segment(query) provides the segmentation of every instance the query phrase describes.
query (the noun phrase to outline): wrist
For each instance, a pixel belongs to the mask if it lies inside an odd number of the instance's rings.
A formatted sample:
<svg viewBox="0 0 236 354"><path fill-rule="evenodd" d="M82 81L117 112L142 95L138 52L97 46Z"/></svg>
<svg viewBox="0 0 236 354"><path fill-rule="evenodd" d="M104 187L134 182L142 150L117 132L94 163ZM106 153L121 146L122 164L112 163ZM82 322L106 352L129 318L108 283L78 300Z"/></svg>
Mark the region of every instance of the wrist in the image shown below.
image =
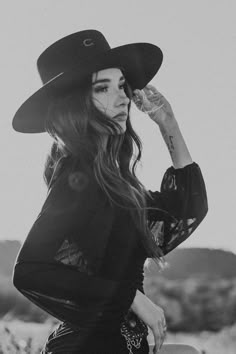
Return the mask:
<svg viewBox="0 0 236 354"><path fill-rule="evenodd" d="M161 119L159 118L161 117L152 118L158 125L160 129L160 130L169 131L174 131L179 130L179 126L177 120L176 121L175 117L171 117L167 115Z"/></svg>
<svg viewBox="0 0 236 354"><path fill-rule="evenodd" d="M138 310L140 306L140 301L142 301L142 299L145 295L137 289L136 292L136 294L131 305L131 307L132 311L136 313Z"/></svg>
<svg viewBox="0 0 236 354"><path fill-rule="evenodd" d="M131 307L131 308L135 313L137 306L137 302L138 290L136 290L136 293L132 303L130 307Z"/></svg>
<svg viewBox="0 0 236 354"><path fill-rule="evenodd" d="M161 109L154 112L149 113L149 117L156 123L160 126L171 125L177 125L177 120L176 120L173 112L172 109Z"/></svg>

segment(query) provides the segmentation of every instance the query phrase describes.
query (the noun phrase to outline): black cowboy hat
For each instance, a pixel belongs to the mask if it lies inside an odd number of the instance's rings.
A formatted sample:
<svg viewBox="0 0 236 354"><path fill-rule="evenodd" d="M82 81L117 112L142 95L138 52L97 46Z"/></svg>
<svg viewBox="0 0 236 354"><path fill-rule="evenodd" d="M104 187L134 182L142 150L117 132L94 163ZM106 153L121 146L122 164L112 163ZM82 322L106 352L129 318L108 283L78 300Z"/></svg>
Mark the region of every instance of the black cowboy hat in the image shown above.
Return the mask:
<svg viewBox="0 0 236 354"><path fill-rule="evenodd" d="M157 46L147 43L136 43L120 46L115 48L111 48L105 38L99 31L93 30L85 30L67 36L57 41L47 48L40 56L37 61L37 66L43 85L40 89L25 101L17 111L13 119L13 128L17 131L25 133L38 133L45 132L45 121L49 104L54 99L77 87L87 75L102 69L114 67L121 67L124 71L125 76L132 89L143 89L151 79L155 76L161 65L163 58L162 51Z"/></svg>

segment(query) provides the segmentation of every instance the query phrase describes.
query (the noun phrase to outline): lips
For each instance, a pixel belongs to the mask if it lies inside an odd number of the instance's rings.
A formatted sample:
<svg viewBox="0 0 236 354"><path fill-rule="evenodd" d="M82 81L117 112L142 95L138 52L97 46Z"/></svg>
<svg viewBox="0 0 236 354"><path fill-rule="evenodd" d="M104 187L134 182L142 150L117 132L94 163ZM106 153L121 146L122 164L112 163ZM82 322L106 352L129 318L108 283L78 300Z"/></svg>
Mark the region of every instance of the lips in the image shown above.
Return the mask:
<svg viewBox="0 0 236 354"><path fill-rule="evenodd" d="M123 121L127 119L127 113L123 112L121 113L120 113L114 117L116 119L121 121L122 120Z"/></svg>

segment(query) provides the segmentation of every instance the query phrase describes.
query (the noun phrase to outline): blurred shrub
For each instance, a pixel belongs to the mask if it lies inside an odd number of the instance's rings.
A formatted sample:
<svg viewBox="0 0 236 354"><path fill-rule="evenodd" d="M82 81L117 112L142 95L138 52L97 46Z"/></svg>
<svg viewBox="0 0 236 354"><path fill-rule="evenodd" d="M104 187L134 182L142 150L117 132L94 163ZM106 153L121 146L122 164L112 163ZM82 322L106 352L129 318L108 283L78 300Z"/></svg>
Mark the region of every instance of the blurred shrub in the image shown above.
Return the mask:
<svg viewBox="0 0 236 354"><path fill-rule="evenodd" d="M191 332L207 330L210 331L217 331L225 327L236 323L236 279L221 279L205 277L199 277L180 280L168 280L161 277L150 276L145 278L144 286L146 294L152 301L160 306L164 309L170 331L186 331Z"/></svg>
<svg viewBox="0 0 236 354"><path fill-rule="evenodd" d="M46 319L50 317L47 313L36 306L32 303L19 292L15 289L10 278L8 277L0 277L0 318L10 319L17 318L26 321L41 323L45 321Z"/></svg>

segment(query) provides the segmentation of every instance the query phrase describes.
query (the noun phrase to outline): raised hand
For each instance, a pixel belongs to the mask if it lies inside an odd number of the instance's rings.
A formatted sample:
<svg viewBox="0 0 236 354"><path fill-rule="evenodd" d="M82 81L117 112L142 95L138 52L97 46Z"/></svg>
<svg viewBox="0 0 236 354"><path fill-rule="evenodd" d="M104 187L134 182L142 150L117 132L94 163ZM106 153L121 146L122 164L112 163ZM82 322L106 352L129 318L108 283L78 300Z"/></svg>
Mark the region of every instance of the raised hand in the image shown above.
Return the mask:
<svg viewBox="0 0 236 354"><path fill-rule="evenodd" d="M134 94L132 99L138 109L143 112L149 115L155 122L159 124L163 123L166 119L171 120L175 119L173 111L170 104L164 96L152 85L148 84L143 90L134 90Z"/></svg>

